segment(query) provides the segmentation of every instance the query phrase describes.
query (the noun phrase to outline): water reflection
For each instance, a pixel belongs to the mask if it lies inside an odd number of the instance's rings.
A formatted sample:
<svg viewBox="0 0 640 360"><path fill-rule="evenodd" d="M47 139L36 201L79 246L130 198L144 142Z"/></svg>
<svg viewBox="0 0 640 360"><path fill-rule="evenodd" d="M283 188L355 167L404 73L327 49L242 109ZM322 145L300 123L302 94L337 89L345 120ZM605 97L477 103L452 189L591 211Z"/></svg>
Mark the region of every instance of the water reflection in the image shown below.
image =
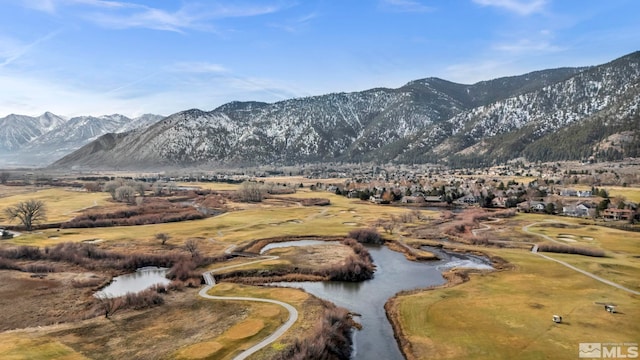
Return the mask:
<svg viewBox="0 0 640 360"><path fill-rule="evenodd" d="M167 268L149 267L139 269L133 273L115 277L109 285L94 294L94 296L110 298L122 296L128 293L136 293L156 285L168 285L171 281L166 278Z"/></svg>
<svg viewBox="0 0 640 360"><path fill-rule="evenodd" d="M260 250L260 255L272 249L288 247L301 246L324 245L332 244L334 245L340 243L337 241L332 241L310 240L297 240L299 241L294 241L276 242L268 244Z"/></svg>
<svg viewBox="0 0 640 360"><path fill-rule="evenodd" d="M362 315L358 319L363 326L362 330L355 332L352 359L403 359L394 337L393 330L386 316L384 305L386 301L400 291L433 286L443 284L442 271L455 267L464 267L480 269L492 269L490 260L486 257L469 254L460 254L443 250L438 248L425 247L425 250L434 252L441 260L426 262L412 262L405 259L404 255L390 250L384 246L367 246L377 267L373 279L362 282L281 282L273 285L301 288L316 296L330 301L353 312ZM310 240L272 244L279 247L313 245L325 242Z"/></svg>

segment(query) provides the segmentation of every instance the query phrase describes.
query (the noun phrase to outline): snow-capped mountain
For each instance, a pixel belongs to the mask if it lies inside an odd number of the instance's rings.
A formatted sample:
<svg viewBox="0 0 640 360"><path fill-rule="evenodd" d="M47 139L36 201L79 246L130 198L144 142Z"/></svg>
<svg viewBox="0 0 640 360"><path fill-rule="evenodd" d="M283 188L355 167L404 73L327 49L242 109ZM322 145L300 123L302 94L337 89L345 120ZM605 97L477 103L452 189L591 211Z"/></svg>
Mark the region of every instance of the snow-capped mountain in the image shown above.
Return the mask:
<svg viewBox="0 0 640 360"><path fill-rule="evenodd" d="M31 141L65 123L66 119L46 111L43 115L36 117L32 117L12 114L0 119L0 151L7 152L17 150Z"/></svg>
<svg viewBox="0 0 640 360"><path fill-rule="evenodd" d="M609 136L618 131L638 131L638 104L640 100L640 51L606 64L587 68L565 68L539 71L523 75L492 80L469 85L458 84L435 78L417 80L397 89L378 88L361 92L332 94L283 101L271 104L254 102L231 102L209 112L193 109L171 115L146 129L118 135L108 134L56 162L53 167L85 166L89 167L150 168L160 166L187 166L208 163L236 164L283 163L298 163L316 161L446 162L450 164L483 164L497 159L506 160L527 155L533 160L549 158L570 158L576 154L559 150L559 146L569 141L549 143L547 139L572 126L588 126L592 133L606 129ZM578 144L580 148L592 148L599 135ZM540 149L545 140L549 144L546 149Z"/></svg>
<svg viewBox="0 0 640 360"><path fill-rule="evenodd" d="M32 117L20 115L10 115L0 120L0 151L5 158L10 157L15 163L24 164L44 165L75 150L105 134L114 132L119 133L142 127L147 127L164 118L158 115L146 114L133 119L118 114L95 117L91 116L82 116L66 119L48 112L38 117Z"/></svg>

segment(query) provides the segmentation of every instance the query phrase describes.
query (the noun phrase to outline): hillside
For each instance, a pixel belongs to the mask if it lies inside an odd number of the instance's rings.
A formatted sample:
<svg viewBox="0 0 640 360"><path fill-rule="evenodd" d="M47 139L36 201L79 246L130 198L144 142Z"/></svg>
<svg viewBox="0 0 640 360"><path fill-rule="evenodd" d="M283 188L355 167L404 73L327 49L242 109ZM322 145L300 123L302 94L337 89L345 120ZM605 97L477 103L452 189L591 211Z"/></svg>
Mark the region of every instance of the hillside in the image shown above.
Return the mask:
<svg viewBox="0 0 640 360"><path fill-rule="evenodd" d="M231 102L209 112L193 109L169 116L145 130L131 132L121 136L107 135L54 163L52 167L123 168L179 167L206 164L238 165L243 164L278 163L284 164L331 161L367 161L416 163L435 162L453 165L478 165L524 157L530 160L553 160L585 158L591 156L622 157L637 152L638 108L640 101L640 51L605 64L586 68L565 68L548 70L465 85L434 78L413 81L397 89L378 88L360 92L331 94L283 101L271 104L254 102ZM628 142L606 152L600 150L598 144L618 132L632 132L623 137Z"/></svg>
<svg viewBox="0 0 640 360"><path fill-rule="evenodd" d="M48 112L38 117L32 117L21 115L10 115L4 118L0 118L0 157L0 164L20 164L45 165L78 149L102 135L110 133L119 133L142 127L147 127L164 117L157 115L147 114L132 119L119 114L99 116L83 116L75 117L68 119Z"/></svg>

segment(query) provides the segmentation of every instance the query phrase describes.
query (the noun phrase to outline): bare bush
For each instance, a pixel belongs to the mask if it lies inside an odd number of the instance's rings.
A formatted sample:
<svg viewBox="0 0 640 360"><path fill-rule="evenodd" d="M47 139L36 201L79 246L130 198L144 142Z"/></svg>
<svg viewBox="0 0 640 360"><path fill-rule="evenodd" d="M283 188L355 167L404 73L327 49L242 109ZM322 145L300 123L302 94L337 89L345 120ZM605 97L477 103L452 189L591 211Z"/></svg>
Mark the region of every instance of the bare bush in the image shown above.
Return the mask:
<svg viewBox="0 0 640 360"><path fill-rule="evenodd" d="M41 263L35 263L31 264L28 264L22 267L22 271L26 272L37 273L47 273L56 272L59 270L58 267L51 264Z"/></svg>
<svg viewBox="0 0 640 360"><path fill-rule="evenodd" d="M127 293L124 297L124 307L128 308L132 308L138 310L153 307L164 304L164 298L154 289L148 289L143 291L135 293Z"/></svg>
<svg viewBox="0 0 640 360"><path fill-rule="evenodd" d="M541 244L538 248L539 251L544 252L562 253L569 254L576 254L594 257L604 257L605 255L604 251L600 249L587 248L583 247L570 246L559 244Z"/></svg>
<svg viewBox="0 0 640 360"><path fill-rule="evenodd" d="M123 185L123 184L122 180L113 180L105 183L103 187L103 191L110 193L111 196L113 200L116 200L116 189Z"/></svg>
<svg viewBox="0 0 640 360"><path fill-rule="evenodd" d="M185 243L185 249L191 254L192 258L198 257L199 253L198 244L196 239L188 239Z"/></svg>
<svg viewBox="0 0 640 360"><path fill-rule="evenodd" d="M106 318L109 318L124 306L124 301L122 297L117 297L113 298L105 296L100 296L96 298L100 307Z"/></svg>
<svg viewBox="0 0 640 360"><path fill-rule="evenodd" d="M130 186L126 185L124 186L118 187L115 192L115 200L128 203L133 203L135 199L135 189Z"/></svg>
<svg viewBox="0 0 640 360"><path fill-rule="evenodd" d="M165 245L166 243L171 237L169 234L165 233L157 233L156 235L155 233L155 238L160 241L162 245Z"/></svg>
<svg viewBox="0 0 640 360"><path fill-rule="evenodd" d="M364 229L357 229L353 230L348 233L348 237L354 239L360 243L373 244L383 244L384 240L380 234L374 229L370 228Z"/></svg>
<svg viewBox="0 0 640 360"><path fill-rule="evenodd" d="M351 355L352 340L351 335L352 330L355 325L350 314L346 309L336 307L331 304L324 312L319 323L314 328L306 337L297 339L293 345L276 355L273 359L278 360L300 360L309 359L338 360L349 359Z"/></svg>
<svg viewBox="0 0 640 360"><path fill-rule="evenodd" d="M202 276L200 272L195 271L197 265L192 259L187 261L181 261L174 264L168 272L167 275L168 279L177 280L183 282L187 281L191 279L196 279L200 280Z"/></svg>
<svg viewBox="0 0 640 360"><path fill-rule="evenodd" d="M236 192L241 201L248 202L262 202L264 195L264 191L259 183L246 181L241 184L240 189Z"/></svg>
<svg viewBox="0 0 640 360"><path fill-rule="evenodd" d="M87 182L84 184L84 188L89 192L100 192L101 190L101 186L99 182L95 182Z"/></svg>

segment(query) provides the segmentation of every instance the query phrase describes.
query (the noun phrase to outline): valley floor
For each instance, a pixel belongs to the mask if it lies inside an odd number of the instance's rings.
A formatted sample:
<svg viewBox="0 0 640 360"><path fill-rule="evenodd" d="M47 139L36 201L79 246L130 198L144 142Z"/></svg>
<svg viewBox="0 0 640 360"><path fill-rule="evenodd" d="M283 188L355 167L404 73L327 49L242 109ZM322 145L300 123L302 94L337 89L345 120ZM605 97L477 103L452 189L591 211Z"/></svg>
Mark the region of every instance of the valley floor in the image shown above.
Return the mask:
<svg viewBox="0 0 640 360"><path fill-rule="evenodd" d="M616 230L594 221L527 214L508 215L470 210L455 214L421 208L378 205L304 187L294 194L270 197L261 203L227 203L229 210L223 215L196 220L162 224L79 229L49 229L27 232L16 238L0 241L0 250L22 245L50 247L63 242L90 243L103 250L127 253L188 255L185 244L195 241L202 256L219 256L259 239L302 236L345 237L352 229L377 228L393 249L405 252L408 258L428 259L430 255L422 246L439 246L457 251L481 253L493 258L498 270L490 272L455 270L447 276L453 281L442 288L414 291L397 295L386 304L402 349L407 359L503 359L578 358L579 343L609 343L632 344L640 341L640 296L603 283L531 252L535 244L555 243L604 250L604 257L550 253L544 254L635 291L640 291L640 232ZM199 288L188 286L162 295L165 304L140 310L126 309L105 318L92 307L92 291L106 283L117 272L68 264L45 276L34 277L28 272L0 269L0 358L21 359L106 359L125 358L148 359L197 359L204 358L229 359L264 338L288 319L286 310L275 304L207 300L197 296ZM223 282L208 292L212 295L260 297L283 301L293 305L301 318L274 343L253 355L250 359L270 359L296 343L298 339L314 332L329 305L299 289L272 288ZM29 198L44 198L50 205L50 218L60 222L95 207L116 209L122 205L111 202L108 194L74 192L63 189L14 189L0 186L1 207ZM280 258L243 267L253 273L338 265L351 255L351 250L340 244L332 248L298 250L287 248L279 250ZM236 257L196 269L200 272L252 261L248 258ZM306 199L329 199L329 206L304 206ZM172 235L163 245L154 236L160 232ZM604 304L616 304L617 313L603 311ZM222 184L220 191L233 191L235 185ZM555 324L551 316L562 315L563 323ZM389 231L383 225L394 218L394 227ZM198 184L215 190L217 184ZM25 259L20 265L34 265ZM474 241L481 237L489 241Z"/></svg>

